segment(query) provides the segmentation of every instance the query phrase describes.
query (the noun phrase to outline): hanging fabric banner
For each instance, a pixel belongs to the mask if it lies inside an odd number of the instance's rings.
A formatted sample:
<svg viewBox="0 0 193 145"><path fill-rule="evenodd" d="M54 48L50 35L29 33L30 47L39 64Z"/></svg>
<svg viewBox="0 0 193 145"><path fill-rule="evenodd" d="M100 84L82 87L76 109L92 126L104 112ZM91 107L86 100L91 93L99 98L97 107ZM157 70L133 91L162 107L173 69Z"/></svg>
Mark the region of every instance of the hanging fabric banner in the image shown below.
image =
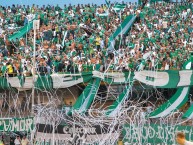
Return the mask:
<svg viewBox="0 0 193 145"><path fill-rule="evenodd" d="M7 132L11 131L13 132L22 131L31 132L33 130L34 124L33 126L34 121L32 117L28 117L30 118L4 118L6 119L1 118L0 121L0 132Z"/></svg>

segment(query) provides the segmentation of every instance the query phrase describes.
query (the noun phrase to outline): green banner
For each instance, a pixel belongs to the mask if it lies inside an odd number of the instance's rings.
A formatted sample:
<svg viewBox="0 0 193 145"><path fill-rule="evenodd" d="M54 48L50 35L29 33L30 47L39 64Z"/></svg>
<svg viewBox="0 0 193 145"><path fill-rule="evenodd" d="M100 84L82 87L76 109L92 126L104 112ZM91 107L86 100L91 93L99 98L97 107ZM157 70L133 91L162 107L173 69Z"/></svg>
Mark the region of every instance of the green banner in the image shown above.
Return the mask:
<svg viewBox="0 0 193 145"><path fill-rule="evenodd" d="M192 141L193 139L193 126L182 126L178 125L174 126L162 125L150 124L152 125L138 125L140 126L126 125L124 127L123 133L124 139L124 143L137 144L141 144L156 145L171 145L176 144L176 133L182 131L180 132L184 132L186 135L186 139L190 141Z"/></svg>
<svg viewBox="0 0 193 145"><path fill-rule="evenodd" d="M30 118L10 118L0 119L0 132L6 132L13 131L11 132L22 131L30 132L32 131L34 127L33 122L34 124L34 121L32 117L28 117Z"/></svg>
<svg viewBox="0 0 193 145"><path fill-rule="evenodd" d="M23 38L23 34L24 35L30 31L33 27L33 21L30 22L26 25L23 27L18 31L12 35L8 38L10 42L11 41L15 41L17 37L19 40L22 36Z"/></svg>

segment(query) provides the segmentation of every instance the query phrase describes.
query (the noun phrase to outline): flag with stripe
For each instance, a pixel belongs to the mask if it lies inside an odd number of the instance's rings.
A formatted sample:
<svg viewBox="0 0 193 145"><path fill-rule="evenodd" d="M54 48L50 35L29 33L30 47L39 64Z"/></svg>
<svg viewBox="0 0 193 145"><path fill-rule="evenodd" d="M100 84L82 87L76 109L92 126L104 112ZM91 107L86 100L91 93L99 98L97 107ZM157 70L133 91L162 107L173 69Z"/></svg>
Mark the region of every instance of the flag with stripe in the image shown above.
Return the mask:
<svg viewBox="0 0 193 145"><path fill-rule="evenodd" d="M116 4L113 8L113 10L117 12L121 11L126 8L126 4Z"/></svg>

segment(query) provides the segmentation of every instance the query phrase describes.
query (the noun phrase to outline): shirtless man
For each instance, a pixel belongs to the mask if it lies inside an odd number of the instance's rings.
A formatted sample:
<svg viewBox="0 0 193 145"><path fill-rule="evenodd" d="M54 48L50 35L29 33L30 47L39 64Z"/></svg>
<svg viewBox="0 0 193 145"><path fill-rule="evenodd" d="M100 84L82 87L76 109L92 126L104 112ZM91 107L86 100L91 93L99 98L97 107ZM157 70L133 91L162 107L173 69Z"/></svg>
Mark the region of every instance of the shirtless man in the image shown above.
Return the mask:
<svg viewBox="0 0 193 145"><path fill-rule="evenodd" d="M193 145L193 142L187 141L185 138L185 134L183 132L179 132L178 134L177 132L176 139L177 143L180 145Z"/></svg>

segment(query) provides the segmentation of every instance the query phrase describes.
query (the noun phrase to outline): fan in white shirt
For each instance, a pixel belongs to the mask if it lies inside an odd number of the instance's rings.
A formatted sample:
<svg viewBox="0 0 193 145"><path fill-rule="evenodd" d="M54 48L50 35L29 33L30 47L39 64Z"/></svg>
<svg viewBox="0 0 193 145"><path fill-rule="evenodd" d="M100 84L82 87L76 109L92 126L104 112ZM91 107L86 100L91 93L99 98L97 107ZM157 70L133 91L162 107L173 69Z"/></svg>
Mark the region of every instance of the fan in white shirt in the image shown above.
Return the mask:
<svg viewBox="0 0 193 145"><path fill-rule="evenodd" d="M151 38L153 33L152 32L148 30L147 32L148 38Z"/></svg>
<svg viewBox="0 0 193 145"><path fill-rule="evenodd" d="M16 136L18 137L14 140L14 144L16 145L20 145L21 144L21 140L19 136Z"/></svg>

